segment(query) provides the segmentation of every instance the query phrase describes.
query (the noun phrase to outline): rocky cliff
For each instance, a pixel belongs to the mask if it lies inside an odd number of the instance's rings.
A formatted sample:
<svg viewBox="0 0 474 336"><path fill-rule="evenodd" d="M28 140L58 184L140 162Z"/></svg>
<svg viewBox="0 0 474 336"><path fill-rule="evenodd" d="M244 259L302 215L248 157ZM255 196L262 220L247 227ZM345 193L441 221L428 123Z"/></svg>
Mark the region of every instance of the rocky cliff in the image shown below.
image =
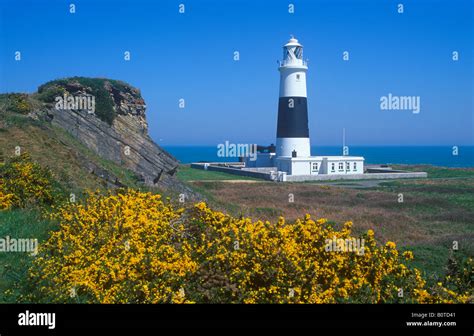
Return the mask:
<svg viewBox="0 0 474 336"><path fill-rule="evenodd" d="M20 95L13 97L18 100L14 106L34 119L44 120L63 129L102 158L113 162L134 172L140 181L149 186L176 186L180 183L173 177L178 167L178 161L154 142L148 134L148 127L145 114L146 106L139 90L123 82L109 79L76 77L52 81L40 86L37 92L29 97ZM93 165L91 169L101 170Z"/></svg>

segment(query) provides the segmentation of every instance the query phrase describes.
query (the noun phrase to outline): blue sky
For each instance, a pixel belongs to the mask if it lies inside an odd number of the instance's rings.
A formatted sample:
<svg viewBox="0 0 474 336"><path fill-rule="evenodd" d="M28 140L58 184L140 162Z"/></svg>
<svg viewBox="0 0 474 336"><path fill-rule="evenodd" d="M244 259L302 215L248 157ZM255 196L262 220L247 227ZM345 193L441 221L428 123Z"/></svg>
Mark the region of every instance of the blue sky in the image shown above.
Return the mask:
<svg viewBox="0 0 474 336"><path fill-rule="evenodd" d="M105 77L123 80L139 88L148 106L147 113L151 137L161 145L213 145L227 140L232 142L268 144L275 142L279 81L276 60L281 58L283 45L293 33L304 46L304 56L309 60L308 83L308 100L311 141L313 145L340 145L342 141L342 127L346 129L346 142L350 145L465 145L474 143L473 100L473 35L473 0L427 1L400 0L344 1L224 1L119 1L78 0L72 1L0 0L0 92L34 92L40 84L49 80L71 76ZM404 96L421 96L421 112L379 110L380 97L390 94ZM131 62L123 61L123 51L131 51ZM14 61L14 51L22 51L22 61ZM397 3L404 3L404 14L397 13ZM233 51L240 51L240 62L233 61ZM70 2L76 4L76 14L69 14ZM349 50L350 61L343 61L341 54ZM288 3L295 4L295 14L288 13ZM452 51L459 51L459 61L452 61ZM184 98L186 106L183 110L178 107L179 98ZM185 14L178 13L179 3L185 3Z"/></svg>

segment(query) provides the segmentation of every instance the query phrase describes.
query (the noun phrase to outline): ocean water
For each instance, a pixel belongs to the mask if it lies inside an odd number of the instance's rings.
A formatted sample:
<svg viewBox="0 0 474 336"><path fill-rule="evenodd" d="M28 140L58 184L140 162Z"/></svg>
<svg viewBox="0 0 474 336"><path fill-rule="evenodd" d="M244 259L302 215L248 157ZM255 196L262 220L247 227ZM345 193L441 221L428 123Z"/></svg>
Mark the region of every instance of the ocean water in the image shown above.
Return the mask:
<svg viewBox="0 0 474 336"><path fill-rule="evenodd" d="M349 155L358 156L364 156L367 164L427 164L436 166L453 167L474 167L474 146L458 146L458 155L453 155L453 146L354 146L349 148ZM217 146L162 146L182 163L187 163L203 161L224 162L238 161L238 158L232 157L217 157ZM312 155L342 155L342 148L339 146L312 146Z"/></svg>

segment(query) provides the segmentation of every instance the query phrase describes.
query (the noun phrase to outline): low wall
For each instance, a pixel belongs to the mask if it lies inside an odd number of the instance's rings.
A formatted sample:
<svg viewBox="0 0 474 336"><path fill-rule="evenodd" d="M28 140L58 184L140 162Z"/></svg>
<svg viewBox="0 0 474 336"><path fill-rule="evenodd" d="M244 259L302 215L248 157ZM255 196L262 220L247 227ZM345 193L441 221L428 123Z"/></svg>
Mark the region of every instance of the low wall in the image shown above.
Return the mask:
<svg viewBox="0 0 474 336"><path fill-rule="evenodd" d="M395 172L374 173L358 174L338 174L330 175L332 174L310 175L286 175L286 182L318 181L339 180L361 180L384 179L394 179L417 178L427 178L427 172L400 172ZM208 164L207 170L212 171L217 171L242 176L257 178L265 180L274 181L276 176L273 176L267 171L244 170L237 168L216 166ZM190 168L200 169L205 170L205 163L192 163Z"/></svg>
<svg viewBox="0 0 474 336"><path fill-rule="evenodd" d="M327 175L328 174L320 175L298 175L300 176L288 175L286 176L286 180L290 182L315 181L338 180L360 180L383 179L393 179L416 178L427 178L427 172L409 172L401 173L395 172L397 173L371 173L361 174Z"/></svg>
<svg viewBox="0 0 474 336"><path fill-rule="evenodd" d="M256 168L241 168L242 170L249 171L260 172L264 173L277 172L277 167L260 167Z"/></svg>
<svg viewBox="0 0 474 336"><path fill-rule="evenodd" d="M258 178L266 180L272 180L271 175L267 172L260 172L248 170L243 170L238 168L224 167L219 166L208 165L207 170L212 171L224 172L227 173L242 176ZM192 163L191 168L206 170L205 167L205 163Z"/></svg>

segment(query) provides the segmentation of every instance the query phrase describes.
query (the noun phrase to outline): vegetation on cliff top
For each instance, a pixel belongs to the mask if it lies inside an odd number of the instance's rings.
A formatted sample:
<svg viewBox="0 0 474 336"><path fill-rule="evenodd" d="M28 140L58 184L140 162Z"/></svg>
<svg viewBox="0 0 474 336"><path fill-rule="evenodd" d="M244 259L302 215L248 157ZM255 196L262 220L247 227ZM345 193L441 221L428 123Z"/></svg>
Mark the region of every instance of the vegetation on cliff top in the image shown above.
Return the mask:
<svg viewBox="0 0 474 336"><path fill-rule="evenodd" d="M95 97L95 113L98 118L111 125L116 115L116 111L114 108L115 103L113 97L106 87L106 83L109 83L116 91L129 92L133 89L131 86L123 81L100 78L76 77L69 78L59 79L50 81L38 87L38 99L47 103L53 103L56 96L63 96L66 91L73 94L80 89L84 90ZM139 94L139 90L135 90L135 94Z"/></svg>
<svg viewBox="0 0 474 336"><path fill-rule="evenodd" d="M139 90L122 81L103 78L72 77L53 80L40 85L37 93L30 94L24 93L10 93L0 94L0 103L2 107L2 111L8 111L21 114L27 114L33 111L33 107L38 107L41 103L54 104L56 97L63 97L65 93L74 94L80 90L95 97L95 114L101 120L111 125L117 114L114 93L119 92L127 92L132 94L138 99L142 99ZM112 93L106 88L108 84L113 91Z"/></svg>

